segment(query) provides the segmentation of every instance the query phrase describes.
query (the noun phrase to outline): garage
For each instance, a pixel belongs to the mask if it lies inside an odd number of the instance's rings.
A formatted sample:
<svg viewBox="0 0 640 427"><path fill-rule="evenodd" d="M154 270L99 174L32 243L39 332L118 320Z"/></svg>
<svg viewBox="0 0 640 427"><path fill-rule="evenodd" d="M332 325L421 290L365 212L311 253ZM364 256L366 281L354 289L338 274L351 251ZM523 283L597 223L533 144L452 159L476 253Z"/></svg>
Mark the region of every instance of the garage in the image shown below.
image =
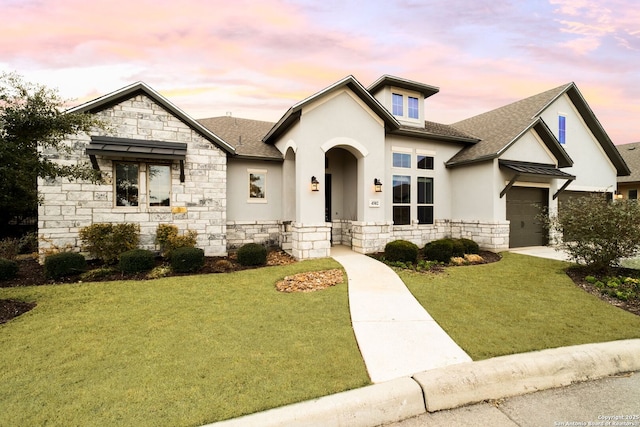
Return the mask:
<svg viewBox="0 0 640 427"><path fill-rule="evenodd" d="M547 233L543 226L542 222L537 219L542 209L548 207L549 190L545 188L515 187L509 189L506 195L506 219L510 221L510 238L509 246L513 248L517 247L538 246L546 245L548 241Z"/></svg>

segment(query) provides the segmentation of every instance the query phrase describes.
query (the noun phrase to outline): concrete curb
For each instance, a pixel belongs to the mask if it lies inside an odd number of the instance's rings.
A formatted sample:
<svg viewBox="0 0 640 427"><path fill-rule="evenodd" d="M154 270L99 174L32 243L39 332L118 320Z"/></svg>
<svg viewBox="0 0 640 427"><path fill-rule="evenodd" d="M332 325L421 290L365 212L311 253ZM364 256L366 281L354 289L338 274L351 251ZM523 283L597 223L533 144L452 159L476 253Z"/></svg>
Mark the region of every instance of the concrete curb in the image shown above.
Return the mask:
<svg viewBox="0 0 640 427"><path fill-rule="evenodd" d="M394 422L424 414L425 408L422 391L417 383L409 377L398 379L311 400L212 424L208 427L265 427L288 426L346 426L367 427Z"/></svg>
<svg viewBox="0 0 640 427"><path fill-rule="evenodd" d="M418 373L411 378L402 378L241 417L211 424L204 427L222 427L331 426L350 426L373 427L410 418L430 412L453 408L492 399L499 399L567 385L577 382L597 379L625 372L640 371L640 339L626 340L566 347L499 357L476 362L463 363Z"/></svg>
<svg viewBox="0 0 640 427"><path fill-rule="evenodd" d="M456 365L415 374L413 378L420 384L425 396L426 411L431 412L453 408L492 399L499 399L567 385L578 382L596 379L620 373L640 370L640 339L629 340L573 346L499 357L481 361Z"/></svg>

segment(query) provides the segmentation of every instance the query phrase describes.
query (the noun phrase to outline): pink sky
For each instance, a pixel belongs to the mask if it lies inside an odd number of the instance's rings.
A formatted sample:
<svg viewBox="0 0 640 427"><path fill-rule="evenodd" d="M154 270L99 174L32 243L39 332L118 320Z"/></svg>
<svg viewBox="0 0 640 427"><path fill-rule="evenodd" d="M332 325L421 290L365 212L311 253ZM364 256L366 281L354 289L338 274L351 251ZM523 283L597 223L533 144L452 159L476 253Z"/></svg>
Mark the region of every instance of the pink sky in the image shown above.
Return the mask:
<svg viewBox="0 0 640 427"><path fill-rule="evenodd" d="M640 140L640 3L636 0L430 0L342 1L278 0L250 1L163 0L0 0L2 23L0 42L0 71L17 72L27 80L58 89L61 95L79 104L141 79L196 119L232 113L238 117L275 121L293 104L351 73L366 86L385 73L440 87L440 93L427 100L427 119L448 124L574 80L616 145Z"/></svg>

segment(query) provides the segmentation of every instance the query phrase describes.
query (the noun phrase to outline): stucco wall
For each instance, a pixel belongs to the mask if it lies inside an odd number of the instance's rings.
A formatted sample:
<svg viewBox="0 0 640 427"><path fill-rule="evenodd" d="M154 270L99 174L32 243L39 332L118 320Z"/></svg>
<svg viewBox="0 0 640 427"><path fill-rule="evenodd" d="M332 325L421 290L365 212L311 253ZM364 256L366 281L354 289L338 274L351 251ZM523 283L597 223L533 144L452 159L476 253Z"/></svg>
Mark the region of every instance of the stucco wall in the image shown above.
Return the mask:
<svg viewBox="0 0 640 427"><path fill-rule="evenodd" d="M282 192L283 188L282 175L282 162L265 162L230 158L227 165L227 220L232 221L277 220L282 219ZM265 199L249 199L249 185L248 176L250 170L259 173L264 170L266 178Z"/></svg>
<svg viewBox="0 0 640 427"><path fill-rule="evenodd" d="M561 113L566 116L566 143L562 145L574 162L574 166L561 170L576 176L576 180L566 189L576 191L613 191L616 187L616 169L609 160L601 146L593 136L567 96L563 95L548 107L542 114L542 118L555 135L558 136L558 114Z"/></svg>
<svg viewBox="0 0 640 427"><path fill-rule="evenodd" d="M142 248L154 249L155 230L159 224L175 224L181 232L188 229L198 231L197 246L205 250L206 255L226 255L226 175L227 159L225 153L145 95L139 95L97 113L112 127L109 136L125 138L187 143L187 153L184 167L185 183L180 182L180 173L178 160L171 163L171 207L149 207L146 194L147 159L127 159L96 156L105 181L101 184L63 180L39 180L38 189L44 201L39 208L39 234L41 255L56 247L61 248L68 247L80 249L78 234L81 227L100 222L119 223L127 222L140 224L141 230L140 244ZM116 207L114 202L113 161L137 162L140 166L139 183L139 207ZM60 153L50 152L46 154L60 163L73 164L90 160L84 151L90 140L89 135L79 135L65 142L74 148L72 154L62 158Z"/></svg>

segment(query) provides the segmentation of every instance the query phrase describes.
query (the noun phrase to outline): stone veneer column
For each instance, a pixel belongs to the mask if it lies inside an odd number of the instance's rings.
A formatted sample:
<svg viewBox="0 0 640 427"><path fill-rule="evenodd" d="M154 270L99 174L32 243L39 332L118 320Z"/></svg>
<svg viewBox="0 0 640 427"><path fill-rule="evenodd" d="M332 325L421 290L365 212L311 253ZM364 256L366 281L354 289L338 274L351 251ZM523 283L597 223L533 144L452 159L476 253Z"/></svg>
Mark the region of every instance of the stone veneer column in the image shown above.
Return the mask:
<svg viewBox="0 0 640 427"><path fill-rule="evenodd" d="M298 259L308 259L329 257L331 245L330 239L331 235L331 225L326 223L318 224L313 224L291 223L291 233L292 255Z"/></svg>
<svg viewBox="0 0 640 427"><path fill-rule="evenodd" d="M392 235L392 222L368 222L354 221L352 224L352 250L361 253L369 253L380 252L384 250L385 245L389 242Z"/></svg>

